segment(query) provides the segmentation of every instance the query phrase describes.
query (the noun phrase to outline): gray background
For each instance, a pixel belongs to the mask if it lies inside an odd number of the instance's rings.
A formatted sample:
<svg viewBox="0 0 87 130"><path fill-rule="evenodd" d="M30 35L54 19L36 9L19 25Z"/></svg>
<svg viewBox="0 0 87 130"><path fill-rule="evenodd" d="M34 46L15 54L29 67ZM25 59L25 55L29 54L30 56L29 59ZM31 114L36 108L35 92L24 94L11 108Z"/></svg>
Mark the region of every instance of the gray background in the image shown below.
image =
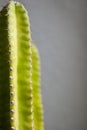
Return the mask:
<svg viewBox="0 0 87 130"><path fill-rule="evenodd" d="M31 25L32 37L33 41L37 46L39 50L41 59L42 77L42 94L44 109L45 130L87 130L87 50L87 0L20 0L21 3L23 3L29 12L30 19ZM1 6L5 4L7 0L3 0L1 1L0 2Z"/></svg>

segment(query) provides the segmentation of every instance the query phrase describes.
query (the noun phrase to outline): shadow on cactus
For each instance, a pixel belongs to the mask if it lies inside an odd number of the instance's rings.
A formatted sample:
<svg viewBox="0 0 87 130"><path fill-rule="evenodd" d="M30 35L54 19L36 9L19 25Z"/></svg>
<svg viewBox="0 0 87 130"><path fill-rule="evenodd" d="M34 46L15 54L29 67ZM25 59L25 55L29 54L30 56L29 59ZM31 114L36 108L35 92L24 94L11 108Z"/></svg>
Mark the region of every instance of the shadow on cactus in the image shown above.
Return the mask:
<svg viewBox="0 0 87 130"><path fill-rule="evenodd" d="M28 16L24 6L17 2L11 1L1 10L0 15L0 130L44 130L43 115L43 111L41 98L40 85L40 68L39 57L38 52L35 46L36 45L31 45L31 41L30 26Z"/></svg>

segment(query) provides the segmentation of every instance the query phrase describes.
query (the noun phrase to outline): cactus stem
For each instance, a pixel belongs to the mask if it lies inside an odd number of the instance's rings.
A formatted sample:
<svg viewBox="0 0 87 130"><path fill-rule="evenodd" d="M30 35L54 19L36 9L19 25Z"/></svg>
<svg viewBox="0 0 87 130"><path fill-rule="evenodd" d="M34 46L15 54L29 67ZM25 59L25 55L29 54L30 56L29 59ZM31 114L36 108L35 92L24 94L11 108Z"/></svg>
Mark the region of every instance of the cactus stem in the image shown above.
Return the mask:
<svg viewBox="0 0 87 130"><path fill-rule="evenodd" d="M4 7L0 13L0 29L1 33L0 38L0 85L0 114L1 112L0 119L0 129L3 130L43 130L42 113L42 108L40 90L40 75L39 58L37 50L33 44L32 46L31 38L30 25L27 12L26 11L24 7L24 6L17 2L10 0L8 4Z"/></svg>

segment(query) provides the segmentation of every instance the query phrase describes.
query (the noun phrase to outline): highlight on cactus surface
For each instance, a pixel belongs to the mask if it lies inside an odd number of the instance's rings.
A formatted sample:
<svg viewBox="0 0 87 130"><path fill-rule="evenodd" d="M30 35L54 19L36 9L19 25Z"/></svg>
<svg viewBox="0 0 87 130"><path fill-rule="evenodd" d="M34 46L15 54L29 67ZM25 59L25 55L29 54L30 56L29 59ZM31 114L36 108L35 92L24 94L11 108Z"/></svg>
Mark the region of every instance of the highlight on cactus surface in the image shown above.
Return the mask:
<svg viewBox="0 0 87 130"><path fill-rule="evenodd" d="M18 2L15 2L11 0L7 5L3 7L3 8L0 12L0 130L44 130L43 115L43 109L41 97L40 84L40 66L39 55L37 49L34 44L32 44L31 40L30 25L27 11L26 10L23 5Z"/></svg>

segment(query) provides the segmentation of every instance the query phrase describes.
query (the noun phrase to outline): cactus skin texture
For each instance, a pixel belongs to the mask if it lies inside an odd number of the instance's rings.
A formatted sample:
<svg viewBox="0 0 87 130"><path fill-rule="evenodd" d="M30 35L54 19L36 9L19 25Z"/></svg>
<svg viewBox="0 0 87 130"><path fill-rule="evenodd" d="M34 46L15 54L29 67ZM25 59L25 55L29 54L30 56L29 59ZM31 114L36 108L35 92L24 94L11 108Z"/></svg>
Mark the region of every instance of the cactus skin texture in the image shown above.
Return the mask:
<svg viewBox="0 0 87 130"><path fill-rule="evenodd" d="M28 16L24 6L17 2L11 1L1 10L0 15L0 130L44 130L43 115L43 109L41 97L40 84L40 66L39 55L36 47L32 43L32 47L31 45L31 41L30 26Z"/></svg>

